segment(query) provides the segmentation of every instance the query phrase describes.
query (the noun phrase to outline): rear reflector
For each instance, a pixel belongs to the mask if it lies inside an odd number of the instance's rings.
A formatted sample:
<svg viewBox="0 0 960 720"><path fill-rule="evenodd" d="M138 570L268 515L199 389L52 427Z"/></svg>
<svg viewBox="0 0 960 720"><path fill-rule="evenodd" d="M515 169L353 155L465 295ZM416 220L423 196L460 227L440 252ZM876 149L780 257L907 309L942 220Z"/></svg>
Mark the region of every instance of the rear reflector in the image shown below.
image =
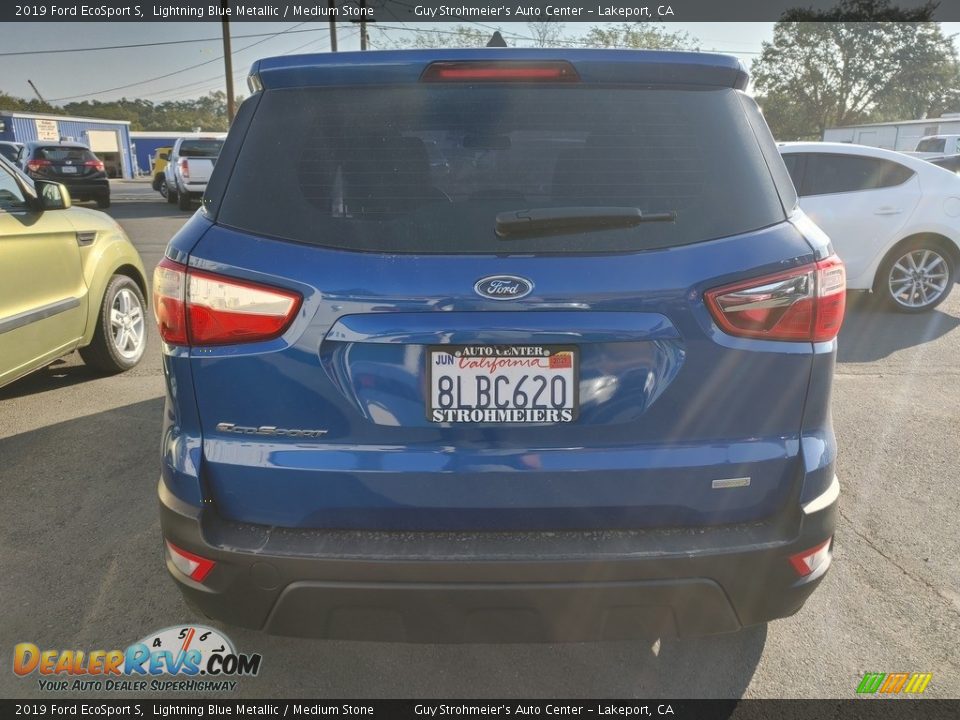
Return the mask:
<svg viewBox="0 0 960 720"><path fill-rule="evenodd" d="M197 582L202 582L214 567L216 563L212 560L199 556L184 550L174 545L174 544L166 540L166 544L170 558L175 567L191 579Z"/></svg>
<svg viewBox="0 0 960 720"><path fill-rule="evenodd" d="M830 558L832 537L822 543L814 547L800 553L794 555L789 558L791 564L799 576L804 577L811 574L824 564Z"/></svg>
<svg viewBox="0 0 960 720"><path fill-rule="evenodd" d="M845 271L842 261L835 255L824 260L788 271L745 281L710 290L705 293L705 301L715 321L724 332L735 336L776 340L819 342L831 340L839 333L845 311Z"/></svg>
<svg viewBox="0 0 960 720"><path fill-rule="evenodd" d="M580 80L578 73L568 61L557 61L533 62L527 61L461 61L457 62L433 62L425 69L420 79L424 82L575 82Z"/></svg>
<svg viewBox="0 0 960 720"><path fill-rule="evenodd" d="M284 333L301 305L301 295L291 291L191 269L165 258L154 271L154 311L161 336L167 344L196 346L232 344L269 340Z"/></svg>

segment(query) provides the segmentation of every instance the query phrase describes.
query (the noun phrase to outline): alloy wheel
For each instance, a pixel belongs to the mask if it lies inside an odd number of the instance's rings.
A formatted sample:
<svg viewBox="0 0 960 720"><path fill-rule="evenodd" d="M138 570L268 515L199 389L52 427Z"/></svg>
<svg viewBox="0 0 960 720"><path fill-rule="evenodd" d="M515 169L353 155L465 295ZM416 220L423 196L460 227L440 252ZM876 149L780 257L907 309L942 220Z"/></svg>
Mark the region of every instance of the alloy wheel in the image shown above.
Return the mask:
<svg viewBox="0 0 960 720"><path fill-rule="evenodd" d="M907 308L923 308L936 302L947 291L949 279L949 268L946 260L938 251L930 249L919 249L909 251L898 259L891 267L888 279L888 287L891 296L896 303Z"/></svg>
<svg viewBox="0 0 960 720"><path fill-rule="evenodd" d="M136 358L141 354L145 338L145 321L144 312L139 300L129 288L122 288L115 296L112 303L110 313L110 325L112 342L117 353L128 360Z"/></svg>

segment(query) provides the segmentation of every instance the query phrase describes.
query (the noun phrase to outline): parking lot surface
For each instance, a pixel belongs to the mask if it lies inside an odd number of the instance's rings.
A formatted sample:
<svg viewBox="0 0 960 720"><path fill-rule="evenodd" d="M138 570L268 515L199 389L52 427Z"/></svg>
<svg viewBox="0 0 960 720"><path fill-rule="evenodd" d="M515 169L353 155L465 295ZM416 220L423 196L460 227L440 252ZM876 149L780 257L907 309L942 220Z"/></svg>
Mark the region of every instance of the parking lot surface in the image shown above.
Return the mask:
<svg viewBox="0 0 960 720"><path fill-rule="evenodd" d="M838 471L843 487L834 565L825 582L797 616L735 635L690 642L547 645L410 645L300 640L226 628L239 651L263 654L260 676L242 680L234 696L413 697L850 697L865 672L932 672L926 697L960 697L960 522L960 288L949 299L935 311L919 316L896 315L852 295L841 337L834 396L834 415L840 451ZM157 336L153 331L143 363L124 375L103 379L89 374L76 355L0 390L0 486L4 495L0 539L4 617L0 625L0 695L7 697L52 697L38 689L37 676L18 678L10 669L13 645L29 641L44 649L120 649L157 629L197 620L183 604L163 565L156 504L163 383ZM169 239L190 215L167 204L143 182L116 182L110 213L124 226L151 272Z"/></svg>

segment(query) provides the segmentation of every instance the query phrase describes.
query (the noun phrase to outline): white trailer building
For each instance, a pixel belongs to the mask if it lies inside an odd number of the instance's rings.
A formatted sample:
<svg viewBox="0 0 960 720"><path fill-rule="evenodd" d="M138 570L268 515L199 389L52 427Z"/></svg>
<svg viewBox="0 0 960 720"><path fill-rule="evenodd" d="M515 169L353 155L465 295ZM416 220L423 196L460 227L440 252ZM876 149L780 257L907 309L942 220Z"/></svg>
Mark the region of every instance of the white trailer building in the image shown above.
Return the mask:
<svg viewBox="0 0 960 720"><path fill-rule="evenodd" d="M960 113L951 113L938 118L855 125L825 129L823 141L852 143L901 151L914 151L920 138L930 135L960 134Z"/></svg>

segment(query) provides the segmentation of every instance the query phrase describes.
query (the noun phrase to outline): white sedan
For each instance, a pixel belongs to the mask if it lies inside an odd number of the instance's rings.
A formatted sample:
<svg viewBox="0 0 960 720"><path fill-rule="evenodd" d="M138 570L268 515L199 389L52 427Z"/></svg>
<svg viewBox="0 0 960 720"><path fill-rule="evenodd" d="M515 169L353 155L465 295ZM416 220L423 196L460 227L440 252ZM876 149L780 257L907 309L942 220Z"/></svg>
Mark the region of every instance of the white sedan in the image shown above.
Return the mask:
<svg viewBox="0 0 960 720"><path fill-rule="evenodd" d="M780 152L799 194L801 209L829 235L837 252L846 264L848 289L877 291L898 310L909 312L927 311L942 302L952 289L960 261L960 176L920 159L884 149L842 143L800 142L780 144Z"/></svg>

